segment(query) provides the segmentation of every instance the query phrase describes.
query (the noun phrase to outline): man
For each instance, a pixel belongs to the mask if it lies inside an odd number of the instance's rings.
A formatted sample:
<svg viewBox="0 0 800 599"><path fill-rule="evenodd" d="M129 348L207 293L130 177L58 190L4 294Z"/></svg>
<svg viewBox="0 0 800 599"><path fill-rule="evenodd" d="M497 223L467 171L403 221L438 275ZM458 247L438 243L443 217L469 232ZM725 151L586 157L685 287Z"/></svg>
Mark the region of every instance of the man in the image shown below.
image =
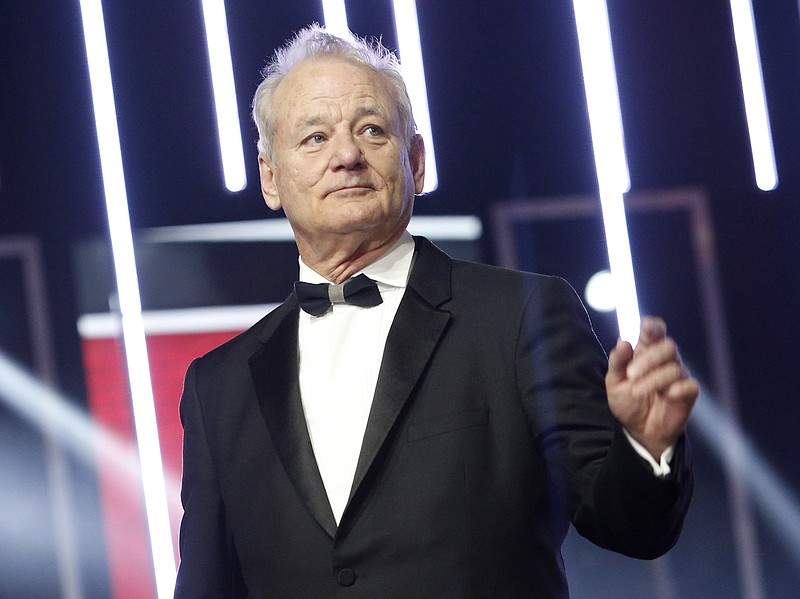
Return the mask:
<svg viewBox="0 0 800 599"><path fill-rule="evenodd" d="M563 280L452 260L423 238L413 238L405 231L424 178L424 144L414 130L410 104L394 56L378 45L337 38L312 25L276 53L254 98L254 117L259 130L259 162L263 195L269 208L284 211L295 233L302 283L332 283L321 289L300 283L286 301L248 331L194 362L188 371L180 409L185 432L181 563L175 597L379 598L567 598L560 548L570 522L596 544L639 558L654 558L669 549L678 537L693 483L683 431L698 391L659 319L645 318L637 349L618 341L607 364L579 300Z"/></svg>

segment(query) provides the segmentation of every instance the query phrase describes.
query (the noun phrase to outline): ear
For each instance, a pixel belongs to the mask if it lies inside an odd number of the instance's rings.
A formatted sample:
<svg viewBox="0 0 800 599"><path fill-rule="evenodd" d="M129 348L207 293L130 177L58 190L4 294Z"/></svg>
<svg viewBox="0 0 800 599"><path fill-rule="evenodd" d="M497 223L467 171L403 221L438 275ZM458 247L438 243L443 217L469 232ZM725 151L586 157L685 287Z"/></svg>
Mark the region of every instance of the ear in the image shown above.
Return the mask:
<svg viewBox="0 0 800 599"><path fill-rule="evenodd" d="M425 148L423 139L420 134L415 134L411 141L409 152L409 156L415 185L415 194L421 194L424 186L425 168Z"/></svg>
<svg viewBox="0 0 800 599"><path fill-rule="evenodd" d="M275 175L272 166L265 155L260 153L258 157L261 188L263 197L267 206L271 209L276 211L281 208L281 204L277 188L275 182Z"/></svg>

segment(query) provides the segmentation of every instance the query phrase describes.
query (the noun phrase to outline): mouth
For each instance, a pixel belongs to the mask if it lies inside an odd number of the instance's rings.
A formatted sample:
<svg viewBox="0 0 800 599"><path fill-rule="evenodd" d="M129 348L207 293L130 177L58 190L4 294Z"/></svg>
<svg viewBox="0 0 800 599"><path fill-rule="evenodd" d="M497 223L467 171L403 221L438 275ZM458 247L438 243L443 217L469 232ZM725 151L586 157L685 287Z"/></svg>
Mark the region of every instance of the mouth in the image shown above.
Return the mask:
<svg viewBox="0 0 800 599"><path fill-rule="evenodd" d="M353 185L349 185L337 187L330 191L327 195L354 195L366 193L372 191L373 187L369 185L365 184L355 184Z"/></svg>

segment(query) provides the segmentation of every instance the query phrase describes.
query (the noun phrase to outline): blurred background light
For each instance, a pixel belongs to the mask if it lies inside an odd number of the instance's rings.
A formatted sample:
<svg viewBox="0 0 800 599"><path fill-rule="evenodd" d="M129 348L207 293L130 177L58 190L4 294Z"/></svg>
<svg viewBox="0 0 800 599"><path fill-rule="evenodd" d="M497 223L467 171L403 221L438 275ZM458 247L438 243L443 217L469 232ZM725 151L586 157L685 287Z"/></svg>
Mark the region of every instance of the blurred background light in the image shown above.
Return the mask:
<svg viewBox="0 0 800 599"><path fill-rule="evenodd" d="M604 270L594 274L587 283L585 290L585 299L588 305L593 309L600 312L610 312L616 309L616 296L613 276L609 270Z"/></svg>
<svg viewBox="0 0 800 599"><path fill-rule="evenodd" d="M240 191L246 187L246 175L239 115L236 96L233 68L224 0L203 0L202 4L215 107L219 145L225 184L228 190L233 192Z"/></svg>
<svg viewBox="0 0 800 599"><path fill-rule="evenodd" d="M759 512L766 520L790 557L800 570L800 502L787 484L724 408L719 406L713 395L707 388L703 387L698 401L692 413L691 425L696 428L719 460L745 482L748 492L759 507ZM754 584L744 581L746 597L764 597L765 593L760 583Z"/></svg>
<svg viewBox="0 0 800 599"><path fill-rule="evenodd" d="M120 477L139 479L140 475L135 449L109 431L102 428L87 414L75 407L74 403L21 366L0 351L0 399L18 415L37 429L51 433L56 441L86 464L94 465L99 455L113 464ZM179 485L177 480L171 480L169 486L177 498Z"/></svg>

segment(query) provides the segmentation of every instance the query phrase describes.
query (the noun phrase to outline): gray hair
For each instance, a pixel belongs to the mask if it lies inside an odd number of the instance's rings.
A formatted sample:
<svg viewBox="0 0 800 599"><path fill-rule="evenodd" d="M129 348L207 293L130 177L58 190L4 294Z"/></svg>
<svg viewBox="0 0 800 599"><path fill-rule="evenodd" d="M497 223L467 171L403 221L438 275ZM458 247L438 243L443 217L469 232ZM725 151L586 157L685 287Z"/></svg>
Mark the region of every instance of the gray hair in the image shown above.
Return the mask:
<svg viewBox="0 0 800 599"><path fill-rule="evenodd" d="M406 140L409 144L415 135L415 124L413 118L411 104L405 83L402 77L399 62L395 54L382 45L381 40L354 37L347 39L330 34L318 24L313 24L299 31L294 38L276 51L270 61L261 73L263 78L256 91L252 105L252 116L258 130L259 138L257 145L259 153L266 155L268 159L273 160L272 138L274 131L274 124L271 120L272 100L275 90L292 69L305 60L326 57L339 58L367 66L386 77L393 90L401 126L401 131L405 131Z"/></svg>

